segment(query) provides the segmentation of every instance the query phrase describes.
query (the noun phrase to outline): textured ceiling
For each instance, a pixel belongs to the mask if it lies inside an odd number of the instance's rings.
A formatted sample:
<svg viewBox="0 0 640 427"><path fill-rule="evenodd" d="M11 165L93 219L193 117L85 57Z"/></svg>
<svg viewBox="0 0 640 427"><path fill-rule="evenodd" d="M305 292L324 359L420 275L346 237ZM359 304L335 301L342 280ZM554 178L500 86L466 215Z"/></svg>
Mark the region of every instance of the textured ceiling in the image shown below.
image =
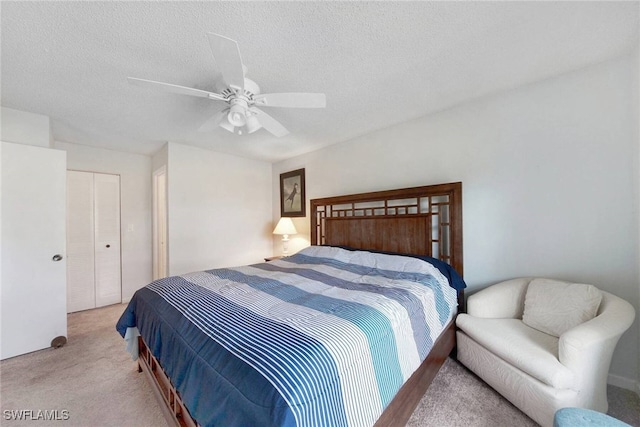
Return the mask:
<svg viewBox="0 0 640 427"><path fill-rule="evenodd" d="M1 103L6 107L50 116L55 140L151 155L168 140L274 162L454 106L465 101L553 76L624 54L638 44L639 2L212 2L19 2L1 1ZM250 135L237 136L221 129L206 133L196 132L202 123L224 107L223 103L128 85L127 75L213 91L219 78L205 32L216 32L238 41L248 77L256 81L264 92L324 92L327 96L327 109L268 109L269 113L292 132L278 139L263 130Z"/></svg>

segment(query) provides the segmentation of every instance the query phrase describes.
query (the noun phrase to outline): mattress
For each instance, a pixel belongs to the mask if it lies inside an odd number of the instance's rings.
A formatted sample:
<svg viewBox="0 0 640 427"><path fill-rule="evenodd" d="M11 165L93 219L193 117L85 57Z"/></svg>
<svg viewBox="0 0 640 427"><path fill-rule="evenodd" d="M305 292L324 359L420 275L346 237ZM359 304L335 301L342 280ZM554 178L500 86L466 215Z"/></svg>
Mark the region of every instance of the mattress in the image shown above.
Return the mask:
<svg viewBox="0 0 640 427"><path fill-rule="evenodd" d="M122 336L134 337L139 332L179 392L192 417L202 426L372 426L400 388L427 356L437 338L457 312L457 283L451 283L452 272L440 265L417 258L313 245L292 256L267 263L197 272L158 280L137 291L115 327Z"/></svg>

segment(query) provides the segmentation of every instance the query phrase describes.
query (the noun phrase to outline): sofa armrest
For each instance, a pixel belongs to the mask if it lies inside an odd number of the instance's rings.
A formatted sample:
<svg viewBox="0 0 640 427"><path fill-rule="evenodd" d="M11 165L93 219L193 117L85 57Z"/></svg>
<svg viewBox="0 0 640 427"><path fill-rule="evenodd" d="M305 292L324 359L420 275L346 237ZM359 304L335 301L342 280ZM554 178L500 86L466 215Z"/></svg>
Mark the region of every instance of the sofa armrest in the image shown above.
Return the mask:
<svg viewBox="0 0 640 427"><path fill-rule="evenodd" d="M524 301L527 288L532 278L519 278L498 283L483 289L469 296L467 300L467 313L472 316L486 318L522 318L524 307Z"/></svg>
<svg viewBox="0 0 640 427"><path fill-rule="evenodd" d="M620 336L631 326L635 317L635 310L631 304L620 298L607 292L602 291L603 297L598 315L592 319L577 326L563 333L559 338L559 361L569 367L583 359L586 351L593 351L594 347L602 346L614 339L614 348Z"/></svg>
<svg viewBox="0 0 640 427"><path fill-rule="evenodd" d="M559 361L577 375L575 388L593 396L583 396L600 405L597 409L606 411L607 406L606 393L606 384L612 356L620 336L631 326L635 317L635 311L632 305L626 301L612 294L602 291L603 297L598 316L567 331L560 336L558 352Z"/></svg>

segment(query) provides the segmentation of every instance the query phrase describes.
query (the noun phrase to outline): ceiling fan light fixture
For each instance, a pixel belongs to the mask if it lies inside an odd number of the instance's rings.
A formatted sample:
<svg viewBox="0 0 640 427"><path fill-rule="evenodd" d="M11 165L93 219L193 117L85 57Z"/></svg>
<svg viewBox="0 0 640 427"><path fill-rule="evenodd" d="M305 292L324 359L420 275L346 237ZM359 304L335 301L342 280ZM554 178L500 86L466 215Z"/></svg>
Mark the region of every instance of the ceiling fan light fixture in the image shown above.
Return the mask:
<svg viewBox="0 0 640 427"><path fill-rule="evenodd" d="M235 126L230 123L229 121L223 120L222 120L220 124L220 127L232 133L235 133Z"/></svg>
<svg viewBox="0 0 640 427"><path fill-rule="evenodd" d="M235 104L231 106L227 117L230 124L236 127L244 126L246 122L245 109L242 105Z"/></svg>

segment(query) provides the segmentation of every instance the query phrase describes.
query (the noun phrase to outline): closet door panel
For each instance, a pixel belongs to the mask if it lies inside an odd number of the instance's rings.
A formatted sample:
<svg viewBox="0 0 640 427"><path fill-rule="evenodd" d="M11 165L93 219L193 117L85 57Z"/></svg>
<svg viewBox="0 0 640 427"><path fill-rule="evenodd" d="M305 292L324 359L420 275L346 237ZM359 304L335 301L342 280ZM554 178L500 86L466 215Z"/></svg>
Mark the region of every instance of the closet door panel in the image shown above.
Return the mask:
<svg viewBox="0 0 640 427"><path fill-rule="evenodd" d="M94 282L95 278L94 261L94 174L85 172L67 171L67 312L81 311L95 307L95 289Z"/></svg>
<svg viewBox="0 0 640 427"><path fill-rule="evenodd" d="M94 174L94 181L95 194L94 199L95 224L94 228L95 232L95 306L98 307L121 302L121 276L120 231L120 177L116 175Z"/></svg>

